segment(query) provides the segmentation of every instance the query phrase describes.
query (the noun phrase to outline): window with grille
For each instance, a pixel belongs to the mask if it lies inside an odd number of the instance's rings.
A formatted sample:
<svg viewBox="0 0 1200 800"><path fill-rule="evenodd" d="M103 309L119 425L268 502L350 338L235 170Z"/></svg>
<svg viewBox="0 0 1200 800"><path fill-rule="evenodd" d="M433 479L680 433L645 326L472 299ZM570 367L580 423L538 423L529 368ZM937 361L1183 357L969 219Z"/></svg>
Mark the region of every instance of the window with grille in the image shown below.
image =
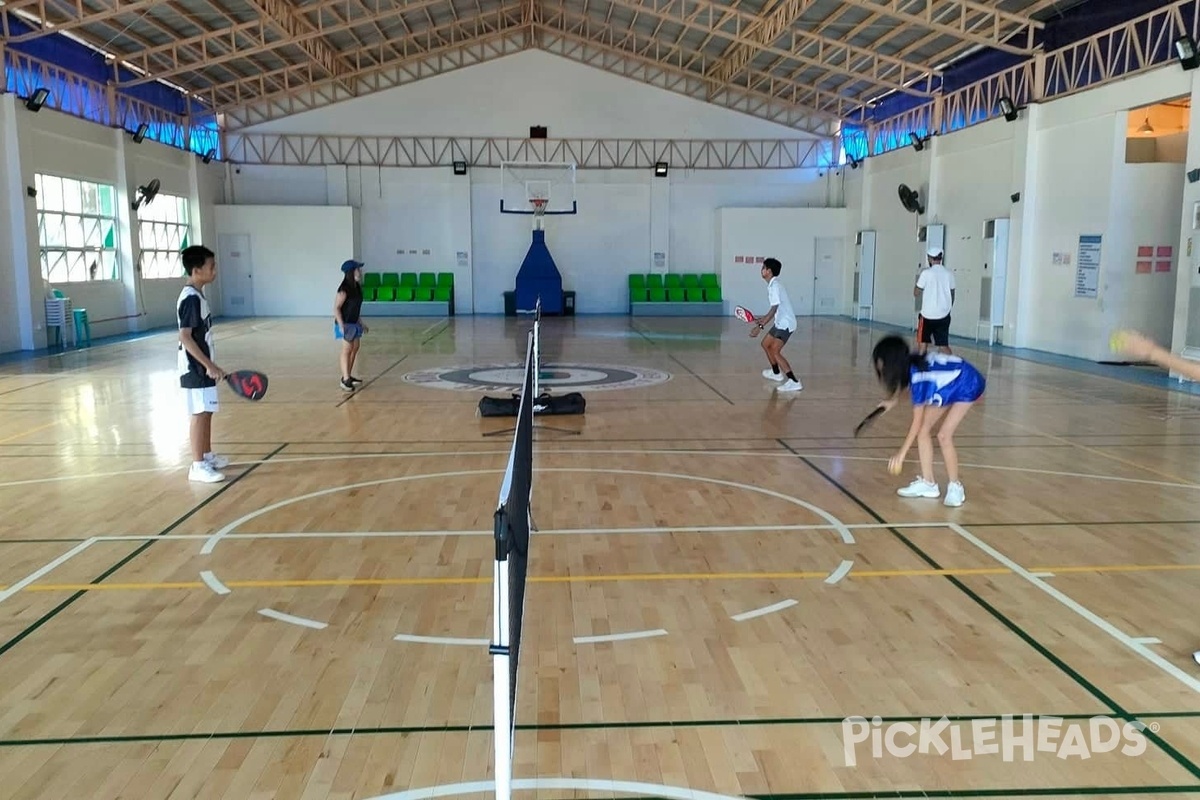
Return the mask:
<svg viewBox="0 0 1200 800"><path fill-rule="evenodd" d="M116 233L116 191L114 186L89 181L36 173L35 182L42 278L51 283L119 280Z"/></svg>
<svg viewBox="0 0 1200 800"><path fill-rule="evenodd" d="M188 202L186 198L159 193L153 201L140 207L138 211L142 276L147 279L176 279L183 275L180 251L188 246L189 222Z"/></svg>

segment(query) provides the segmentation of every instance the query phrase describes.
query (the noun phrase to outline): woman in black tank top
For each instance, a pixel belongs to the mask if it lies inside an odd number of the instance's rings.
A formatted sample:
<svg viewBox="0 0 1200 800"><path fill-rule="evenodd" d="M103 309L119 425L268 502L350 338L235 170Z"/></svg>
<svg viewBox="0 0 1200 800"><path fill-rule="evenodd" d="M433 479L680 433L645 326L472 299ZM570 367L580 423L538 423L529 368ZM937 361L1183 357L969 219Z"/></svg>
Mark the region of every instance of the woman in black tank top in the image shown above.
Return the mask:
<svg viewBox="0 0 1200 800"><path fill-rule="evenodd" d="M362 335L368 332L367 326L362 323L360 317L363 300L362 277L363 263L348 259L341 267L344 277L336 292L334 309L335 323L335 332L343 341L343 347L340 355L341 377L340 386L345 391L353 391L362 381L352 374Z"/></svg>

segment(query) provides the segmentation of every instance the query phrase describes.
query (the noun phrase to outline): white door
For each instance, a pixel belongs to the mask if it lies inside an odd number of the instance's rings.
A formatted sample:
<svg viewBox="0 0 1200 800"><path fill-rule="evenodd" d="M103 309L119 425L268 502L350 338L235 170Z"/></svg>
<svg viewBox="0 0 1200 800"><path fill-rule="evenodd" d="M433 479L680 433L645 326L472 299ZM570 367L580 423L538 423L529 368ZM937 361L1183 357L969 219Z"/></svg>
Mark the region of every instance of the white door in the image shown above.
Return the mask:
<svg viewBox="0 0 1200 800"><path fill-rule="evenodd" d="M218 238L218 276L221 288L222 307L223 315L231 317L254 317L253 276L251 253L251 237L247 234L221 234Z"/></svg>
<svg viewBox="0 0 1200 800"><path fill-rule="evenodd" d="M844 239L840 237L820 237L815 240L814 253L814 303L813 314L818 315L833 315L842 313L841 302L843 286Z"/></svg>

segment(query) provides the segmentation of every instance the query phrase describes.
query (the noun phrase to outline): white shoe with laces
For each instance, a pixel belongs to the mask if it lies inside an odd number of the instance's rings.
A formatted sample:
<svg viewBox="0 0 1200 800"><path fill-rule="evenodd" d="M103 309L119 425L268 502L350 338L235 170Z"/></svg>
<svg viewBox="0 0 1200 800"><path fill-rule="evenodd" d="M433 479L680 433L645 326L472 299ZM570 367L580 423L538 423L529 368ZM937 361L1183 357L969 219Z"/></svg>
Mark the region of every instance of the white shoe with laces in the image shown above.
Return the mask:
<svg viewBox="0 0 1200 800"><path fill-rule="evenodd" d="M225 475L216 470L212 465L207 462L203 462L193 463L189 470L188 477L189 481L207 483L217 483L225 480Z"/></svg>
<svg viewBox="0 0 1200 800"><path fill-rule="evenodd" d="M935 499L940 496L940 490L938 484L927 481L920 476L907 486L897 490L897 494L902 497L909 498L920 498Z"/></svg>
<svg viewBox="0 0 1200 800"><path fill-rule="evenodd" d="M944 505L948 507L960 507L965 501L965 491L962 483L957 481L948 484L946 495L944 501Z"/></svg>
<svg viewBox="0 0 1200 800"><path fill-rule="evenodd" d="M763 377L769 380L778 381L784 381L787 377L781 373L775 373L773 369L767 368L762 371Z"/></svg>
<svg viewBox="0 0 1200 800"><path fill-rule="evenodd" d="M211 452L204 457L204 461L216 470L219 470L229 466L229 460L222 456Z"/></svg>
<svg viewBox="0 0 1200 800"><path fill-rule="evenodd" d="M780 386L776 388L778 392L797 392L802 391L803 387L799 381L789 379Z"/></svg>

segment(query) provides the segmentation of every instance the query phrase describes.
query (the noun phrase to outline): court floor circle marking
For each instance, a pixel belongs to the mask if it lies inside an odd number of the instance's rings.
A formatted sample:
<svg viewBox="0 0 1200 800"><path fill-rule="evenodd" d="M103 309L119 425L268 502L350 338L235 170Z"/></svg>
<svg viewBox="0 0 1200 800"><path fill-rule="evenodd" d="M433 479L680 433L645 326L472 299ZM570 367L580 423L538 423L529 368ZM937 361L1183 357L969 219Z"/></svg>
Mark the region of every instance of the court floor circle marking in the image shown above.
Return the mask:
<svg viewBox="0 0 1200 800"><path fill-rule="evenodd" d="M689 788L641 782L603 779L548 777L511 779L512 790L535 790L539 789L576 790L637 795L662 798L666 800L746 800L742 797L725 795ZM468 794L491 793L495 791L495 780L445 784L406 790L373 797L365 800L431 800L435 798L452 797Z"/></svg>
<svg viewBox="0 0 1200 800"><path fill-rule="evenodd" d="M762 487L703 476L653 471L578 467L534 469L535 473L590 473L647 476L710 483L760 493L804 508L825 520L845 544L855 544L855 539L845 523L822 508L795 497ZM206 539L201 549L201 555L210 555L220 540L233 533L242 525L256 518L292 504L340 492L392 483L485 474L504 474L506 470L494 469L490 470L473 470L401 476L323 489L273 503L248 513L228 524ZM626 640L665 635L667 630L658 630L609 635L574 637L575 644ZM437 644L476 644L477 640L454 637L435 637L401 633L392 638L396 641ZM262 610L260 614L294 624L325 627L325 623L318 623L272 610ZM230 592L211 570L200 573L203 581L213 592L220 594ZM843 561L826 582L835 582L834 577L849 571L849 561Z"/></svg>
<svg viewBox="0 0 1200 800"><path fill-rule="evenodd" d="M828 522L846 544L854 544L855 540L851 532L844 522L818 506L768 488L710 477L657 471L602 468L565 467L561 468L535 468L534 473L568 473L619 474L676 479L725 486L769 496L806 509ZM229 523L213 534L206 540L200 551L202 555L209 555L221 540L249 521L289 505L341 492L382 485L428 479L450 478L483 475L504 474L505 470L497 469L465 470L394 477L362 482L319 490L276 502L252 511Z"/></svg>
<svg viewBox="0 0 1200 800"><path fill-rule="evenodd" d="M590 391L604 391L643 388L663 384L672 379L671 373L651 368L637 366L578 362L540 363L539 384L544 387ZM410 372L403 376L402 381L421 387L464 392L501 392L519 390L525 374L525 363L507 362L485 364L429 368Z"/></svg>

